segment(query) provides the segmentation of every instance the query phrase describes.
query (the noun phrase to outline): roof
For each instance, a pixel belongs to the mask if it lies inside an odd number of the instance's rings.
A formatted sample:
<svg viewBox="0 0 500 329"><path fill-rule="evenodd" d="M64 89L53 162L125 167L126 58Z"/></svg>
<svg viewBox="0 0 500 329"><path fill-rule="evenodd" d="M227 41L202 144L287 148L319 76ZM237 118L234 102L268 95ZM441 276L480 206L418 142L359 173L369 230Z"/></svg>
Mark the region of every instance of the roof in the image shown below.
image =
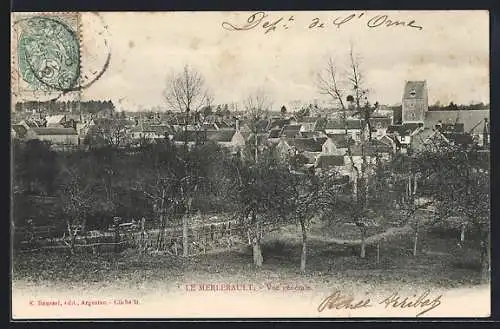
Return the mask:
<svg viewBox="0 0 500 329"><path fill-rule="evenodd" d="M425 114L424 126L430 128L434 128L441 121L442 124L447 124L462 123L465 132L469 132L473 129L472 133L482 133L484 126L484 119L490 119L490 110L458 110L456 111L427 111Z"/></svg>
<svg viewBox="0 0 500 329"><path fill-rule="evenodd" d="M345 129L347 125L347 129L361 129L362 125L362 120L358 119L347 119L344 123L343 120L328 120L325 129Z"/></svg>
<svg viewBox="0 0 500 329"><path fill-rule="evenodd" d="M367 156L373 156L378 153L378 154L383 153L391 153L393 152L393 148L383 142L373 139L371 140L373 141L367 141L362 145L354 145L351 147L351 151L353 156L362 156L363 154Z"/></svg>
<svg viewBox="0 0 500 329"><path fill-rule="evenodd" d="M426 81L407 81L405 85L403 97L403 99L422 99L426 97Z"/></svg>
<svg viewBox="0 0 500 329"><path fill-rule="evenodd" d="M35 120L29 119L25 119L24 122L28 127L33 128L39 127L39 125Z"/></svg>
<svg viewBox="0 0 500 329"><path fill-rule="evenodd" d="M389 125L387 128L387 134L391 134L396 133L400 135L401 136L407 136L409 135L420 127L419 123L405 123L401 125Z"/></svg>
<svg viewBox="0 0 500 329"><path fill-rule="evenodd" d="M136 124L136 122L131 120L120 118L93 118L93 123L94 121L95 125L102 126L110 125L113 123L117 123L125 125L125 126L134 125Z"/></svg>
<svg viewBox="0 0 500 329"><path fill-rule="evenodd" d="M394 146L394 140L388 136L387 135L383 135L382 137L377 140L380 141L382 143L392 147L393 144Z"/></svg>
<svg viewBox="0 0 500 329"><path fill-rule="evenodd" d="M354 140L353 140L344 134L327 134L328 138L331 139L338 149L339 148L347 148L349 144L352 145L354 144Z"/></svg>
<svg viewBox="0 0 500 329"><path fill-rule="evenodd" d="M14 125L12 125L12 129L15 131L16 135L20 138L24 138L28 130L27 130L25 126L18 124Z"/></svg>
<svg viewBox="0 0 500 329"><path fill-rule="evenodd" d="M303 122L299 123L301 126L301 130L304 131L313 131L315 130L316 122Z"/></svg>
<svg viewBox="0 0 500 329"><path fill-rule="evenodd" d="M43 127L39 128L32 128L33 131L38 135L77 135L77 133L75 129L71 128L66 128L52 127L48 128L46 127Z"/></svg>
<svg viewBox="0 0 500 329"><path fill-rule="evenodd" d="M424 129L415 134L412 138L412 147L417 150L422 148L430 143L435 143L437 139L441 141L439 143L444 142L442 141L447 142L446 140L447 138L437 130L428 128L424 128Z"/></svg>
<svg viewBox="0 0 500 329"><path fill-rule="evenodd" d="M337 166L343 166L344 164L344 156L342 155L320 155L317 160L316 167L325 168L327 168Z"/></svg>
<svg viewBox="0 0 500 329"><path fill-rule="evenodd" d="M215 142L231 142L232 138L236 132L236 130L225 129L223 130L207 130L206 132L207 140L211 140Z"/></svg>
<svg viewBox="0 0 500 329"><path fill-rule="evenodd" d="M131 130L131 131L136 132L142 132L146 133L151 132L158 134L168 134L172 132L172 128L170 126L166 125L137 125L139 126L134 126Z"/></svg>
<svg viewBox="0 0 500 329"><path fill-rule="evenodd" d="M268 128L268 129L279 128L281 129L282 128L286 125L290 124L290 120L285 118L273 118L269 121Z"/></svg>
<svg viewBox="0 0 500 329"><path fill-rule="evenodd" d="M203 129L209 130L211 129L216 130L218 128L216 124L214 123L210 123L206 122L202 124Z"/></svg>
<svg viewBox="0 0 500 329"><path fill-rule="evenodd" d="M186 133L184 130L180 130L175 132L174 136L174 140L176 141L183 142L185 141L187 136L187 141L190 142L199 141L199 142L208 140L207 139L207 135L205 130L188 130Z"/></svg>
<svg viewBox="0 0 500 329"><path fill-rule="evenodd" d="M370 123L372 127L376 128L380 127L381 128L387 128L392 123L392 119L389 117L371 117L370 119Z"/></svg>
<svg viewBox="0 0 500 329"><path fill-rule="evenodd" d="M313 137L319 138L323 138L327 136L321 131L303 131L299 133L302 138L315 138Z"/></svg>
<svg viewBox="0 0 500 329"><path fill-rule="evenodd" d="M285 125L282 130L281 135L289 138L293 138L297 136L299 133L301 126L300 124L296 124L292 125Z"/></svg>
<svg viewBox="0 0 500 329"><path fill-rule="evenodd" d="M443 133L464 133L464 125L463 123L459 123L453 124L455 123L450 124L446 123L444 124L442 124L440 131Z"/></svg>
<svg viewBox="0 0 500 329"><path fill-rule="evenodd" d="M288 140L287 139L287 143L291 146L293 146L298 150L304 152L304 151L311 152L321 152L322 150L322 146L326 140L326 138L322 137L324 138L296 138Z"/></svg>
<svg viewBox="0 0 500 329"><path fill-rule="evenodd" d="M65 117L66 116L62 114L60 115L48 116L46 117L47 125L50 124L57 124L61 122Z"/></svg>
<svg viewBox="0 0 500 329"><path fill-rule="evenodd" d="M447 139L451 141L456 145L469 145L473 143L473 139L471 135L466 133L459 133L451 132L453 133L448 133L444 134Z"/></svg>
<svg viewBox="0 0 500 329"><path fill-rule="evenodd" d="M281 129L271 129L269 133L269 137L267 138L279 138L281 135Z"/></svg>

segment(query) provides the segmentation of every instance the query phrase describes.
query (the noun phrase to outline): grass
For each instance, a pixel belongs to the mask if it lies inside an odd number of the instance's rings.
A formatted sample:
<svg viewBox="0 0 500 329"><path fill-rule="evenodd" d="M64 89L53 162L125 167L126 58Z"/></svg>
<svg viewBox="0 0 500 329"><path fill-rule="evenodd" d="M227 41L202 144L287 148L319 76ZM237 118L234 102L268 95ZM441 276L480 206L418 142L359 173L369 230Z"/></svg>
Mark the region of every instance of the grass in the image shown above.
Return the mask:
<svg viewBox="0 0 500 329"><path fill-rule="evenodd" d="M108 253L99 255L83 254L69 258L63 254L53 251L19 254L13 257L13 284L73 287L90 287L94 289L102 287L123 287L159 289L175 289L188 282L261 282L269 280L283 280L296 283L303 283L317 287L334 282L344 285L354 286L361 283L377 286L384 285L406 285L447 288L476 285L480 283L479 253L476 242L470 241L461 250L457 245L457 237L445 237L430 233L421 235L418 257L411 256L412 244L411 236L396 236L390 241L382 242L380 246L380 263L376 263L376 247L367 246L367 256L364 260L358 257L360 247L322 242L320 238L309 242L307 271L304 275L299 272L300 256L301 251L300 236L293 232L298 228L288 227L282 231L272 234L265 239L263 246L264 263L262 269L255 269L252 264L252 252L250 248L244 247L239 250L227 251L184 259L169 255L139 255L131 249L118 254ZM317 227L311 230L311 234L332 234L327 228L321 229ZM354 231L343 234L347 238L359 238ZM291 239L294 233L297 239Z"/></svg>

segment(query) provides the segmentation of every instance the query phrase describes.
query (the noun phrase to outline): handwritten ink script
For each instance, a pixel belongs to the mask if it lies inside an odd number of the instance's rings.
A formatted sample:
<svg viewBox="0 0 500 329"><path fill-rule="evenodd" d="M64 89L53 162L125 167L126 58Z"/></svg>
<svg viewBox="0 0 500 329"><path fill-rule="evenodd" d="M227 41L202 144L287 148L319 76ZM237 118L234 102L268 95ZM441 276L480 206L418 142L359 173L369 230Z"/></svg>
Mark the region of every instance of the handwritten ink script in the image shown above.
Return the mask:
<svg viewBox="0 0 500 329"><path fill-rule="evenodd" d="M429 297L431 292L427 290L420 294L415 294L411 296L402 296L397 292L392 293L392 294L377 301L373 301L369 298L359 299L347 294L344 294L340 291L336 291L321 301L317 309L319 313L327 309L330 310L352 310L372 307L375 305L382 305L386 308L415 309L420 312L415 315L418 317L438 307L441 303L442 294L435 297Z"/></svg>
<svg viewBox="0 0 500 329"><path fill-rule="evenodd" d="M298 25L309 30L325 29L329 27L333 27L339 29L350 24L362 24L371 29L389 28L393 27L408 28L419 30L423 30L423 26L417 24L415 20L410 18L406 19L398 19L386 14L374 14L370 15L363 13L354 13L337 16L327 19L321 19L318 17L313 17L308 21L299 22L294 15L288 16L272 16L262 11L254 13L247 18L246 22L240 23L223 22L222 27L227 30L232 31L246 31L256 29L260 29L266 34L273 31L280 30L287 30L294 26Z"/></svg>

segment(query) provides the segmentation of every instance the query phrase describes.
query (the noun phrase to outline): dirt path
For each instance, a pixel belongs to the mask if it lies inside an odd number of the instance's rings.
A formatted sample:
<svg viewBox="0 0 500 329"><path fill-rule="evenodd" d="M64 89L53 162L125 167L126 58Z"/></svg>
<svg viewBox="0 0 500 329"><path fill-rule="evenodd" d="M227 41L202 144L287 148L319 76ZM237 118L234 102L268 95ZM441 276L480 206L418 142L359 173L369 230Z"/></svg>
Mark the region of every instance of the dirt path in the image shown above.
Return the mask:
<svg viewBox="0 0 500 329"><path fill-rule="evenodd" d="M384 240L389 240L392 238L408 234L412 232L413 230L410 224L400 227L390 228L384 232L373 235L366 238L366 244L371 245ZM349 246L356 246L361 244L361 239L354 239L350 240L334 238L326 238L322 236L314 235L309 235L308 240L312 242L319 242L324 243L337 244Z"/></svg>
<svg viewBox="0 0 500 329"><path fill-rule="evenodd" d="M392 227L381 233L375 234L370 236L366 238L366 245L373 245L377 243L377 242L390 240L393 238L398 237L409 234L413 233L413 228L411 222L401 227ZM333 244L348 246L357 246L361 244L361 239L343 239L332 237L327 237L319 235L316 235L309 233L308 237L308 241L313 242ZM288 233L283 234L289 238L300 238L300 234L296 236ZM431 221L429 219L422 219L419 225L423 225Z"/></svg>

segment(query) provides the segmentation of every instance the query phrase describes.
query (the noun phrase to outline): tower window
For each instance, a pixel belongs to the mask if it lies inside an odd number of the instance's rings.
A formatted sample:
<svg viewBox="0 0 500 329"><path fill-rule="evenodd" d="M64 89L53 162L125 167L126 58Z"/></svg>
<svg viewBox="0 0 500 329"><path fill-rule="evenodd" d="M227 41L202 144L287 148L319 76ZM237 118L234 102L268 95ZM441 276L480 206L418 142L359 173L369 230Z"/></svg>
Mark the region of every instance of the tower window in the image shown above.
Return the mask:
<svg viewBox="0 0 500 329"><path fill-rule="evenodd" d="M415 97L416 95L416 91L413 89L412 89L409 94L410 94L411 97Z"/></svg>

